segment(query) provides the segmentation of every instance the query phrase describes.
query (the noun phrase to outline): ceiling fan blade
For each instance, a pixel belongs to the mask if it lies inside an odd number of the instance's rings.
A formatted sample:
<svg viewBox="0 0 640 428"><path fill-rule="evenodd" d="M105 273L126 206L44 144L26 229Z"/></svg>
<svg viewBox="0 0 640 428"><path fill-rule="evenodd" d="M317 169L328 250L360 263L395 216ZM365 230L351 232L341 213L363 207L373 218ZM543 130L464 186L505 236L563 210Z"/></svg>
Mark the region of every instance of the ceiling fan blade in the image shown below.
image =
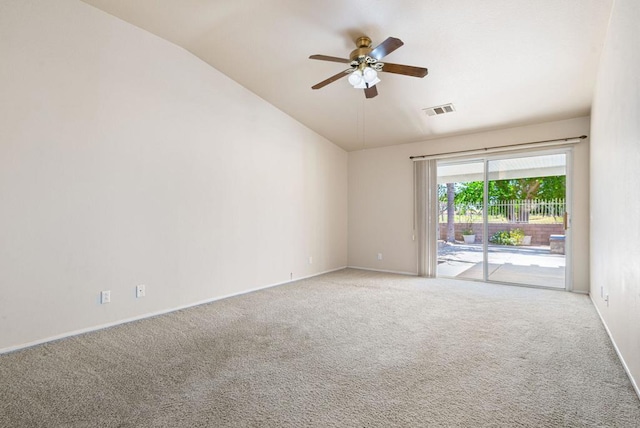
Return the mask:
<svg viewBox="0 0 640 428"><path fill-rule="evenodd" d="M392 37L388 37L387 39L375 48L369 53L369 56L378 60L393 52L404 44L400 39Z"/></svg>
<svg viewBox="0 0 640 428"><path fill-rule="evenodd" d="M312 55L308 58L311 59L327 61L343 63L350 63L350 60L331 56L322 55L316 54L317 55Z"/></svg>
<svg viewBox="0 0 640 428"><path fill-rule="evenodd" d="M377 87L376 86L372 86L374 87L371 87L364 89L365 96L367 99L372 98L378 95Z"/></svg>
<svg viewBox="0 0 640 428"><path fill-rule="evenodd" d="M333 76L332 76L325 80L313 86L312 85L312 89L319 89L347 75L353 71L353 69L349 68Z"/></svg>
<svg viewBox="0 0 640 428"><path fill-rule="evenodd" d="M426 68L403 65L384 62L384 64L381 71L385 72L405 75L422 78L428 74L428 69Z"/></svg>

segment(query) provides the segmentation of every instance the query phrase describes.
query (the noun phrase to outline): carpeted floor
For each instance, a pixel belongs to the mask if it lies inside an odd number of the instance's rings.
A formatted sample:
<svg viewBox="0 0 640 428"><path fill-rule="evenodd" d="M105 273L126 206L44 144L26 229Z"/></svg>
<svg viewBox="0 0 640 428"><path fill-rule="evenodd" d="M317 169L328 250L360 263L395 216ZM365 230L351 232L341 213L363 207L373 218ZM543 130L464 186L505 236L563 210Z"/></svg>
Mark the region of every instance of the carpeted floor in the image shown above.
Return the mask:
<svg viewBox="0 0 640 428"><path fill-rule="evenodd" d="M349 269L169 314L0 356L0 427L388 427L465 426L576 427L587 426L640 427L640 403L587 296L564 292L438 279L427 279Z"/></svg>

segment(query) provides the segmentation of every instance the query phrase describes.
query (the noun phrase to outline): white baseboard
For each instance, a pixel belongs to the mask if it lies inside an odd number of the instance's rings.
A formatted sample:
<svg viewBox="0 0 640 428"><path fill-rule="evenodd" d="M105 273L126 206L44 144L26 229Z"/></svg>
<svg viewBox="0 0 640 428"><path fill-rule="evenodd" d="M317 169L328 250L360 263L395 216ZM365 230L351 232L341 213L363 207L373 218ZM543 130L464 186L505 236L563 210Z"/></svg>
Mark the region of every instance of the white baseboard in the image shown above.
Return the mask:
<svg viewBox="0 0 640 428"><path fill-rule="evenodd" d="M301 277L293 278L292 280L282 283L274 284L270 286L264 287L265 288L280 285L291 282L294 282L300 280L311 278L329 273L334 272L348 268L348 266L343 266L336 268L317 273ZM240 294L245 294L244 292L242 293L237 293Z"/></svg>
<svg viewBox="0 0 640 428"><path fill-rule="evenodd" d="M602 323L620 360L627 375L630 380L633 387L639 399L640 399L640 388L635 380L632 375L612 335L598 307L593 299L593 297L590 293L590 298L594 307L600 318Z"/></svg>
<svg viewBox="0 0 640 428"><path fill-rule="evenodd" d="M365 267L353 266L346 266L349 268L362 270L378 272L405 275L415 276L419 275L415 272L411 272L399 271L391 270L377 269Z"/></svg>
<svg viewBox="0 0 640 428"><path fill-rule="evenodd" d="M231 294L216 297L176 307L158 311L120 320L113 322L76 330L22 344L0 349L0 354L4 354L55 341L79 335L101 330L119 325L154 317L197 306L214 302L220 300L270 288L309 278L344 269L347 267L343 266L337 268L285 281L254 288Z"/></svg>

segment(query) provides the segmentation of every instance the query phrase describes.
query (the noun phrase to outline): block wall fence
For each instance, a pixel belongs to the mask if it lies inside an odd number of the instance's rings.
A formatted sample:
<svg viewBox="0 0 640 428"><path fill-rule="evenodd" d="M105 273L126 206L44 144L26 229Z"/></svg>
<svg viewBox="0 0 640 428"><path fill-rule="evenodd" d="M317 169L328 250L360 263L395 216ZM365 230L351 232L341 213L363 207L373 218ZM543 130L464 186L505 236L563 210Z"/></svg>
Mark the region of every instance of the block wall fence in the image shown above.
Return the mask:
<svg viewBox="0 0 640 428"><path fill-rule="evenodd" d="M489 223L488 226L489 237L495 233L501 231L510 231L518 228L523 230L525 236L532 236L531 245L549 245L549 239L550 235L565 235L563 224L555 224L501 223ZM476 243L483 243L483 225L480 223L473 223L472 228L476 236ZM465 223L455 223L455 240L463 241L461 231L469 226ZM446 240L447 228L447 223L439 223L440 240Z"/></svg>

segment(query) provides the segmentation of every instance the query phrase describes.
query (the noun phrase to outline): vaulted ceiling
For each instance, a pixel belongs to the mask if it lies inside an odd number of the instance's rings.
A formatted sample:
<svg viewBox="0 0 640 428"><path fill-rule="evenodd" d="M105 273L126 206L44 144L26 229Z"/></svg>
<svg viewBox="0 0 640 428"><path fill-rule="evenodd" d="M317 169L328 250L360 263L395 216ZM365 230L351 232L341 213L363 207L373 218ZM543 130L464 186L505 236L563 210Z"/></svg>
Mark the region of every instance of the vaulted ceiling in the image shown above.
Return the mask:
<svg viewBox="0 0 640 428"><path fill-rule="evenodd" d="M432 139L439 137L589 115L600 52L604 42L612 0L407 0L83 0L94 6L184 48L308 127L349 151ZM345 77L319 90L312 90L311 86L345 69L346 64L309 60L312 53L347 58L355 46L355 40L362 35L370 36L374 46L391 36L401 39L405 44L382 61L429 68L429 74L424 79L381 72L377 98L365 99L363 90L352 89ZM422 109L452 102L456 112L429 117Z"/></svg>

